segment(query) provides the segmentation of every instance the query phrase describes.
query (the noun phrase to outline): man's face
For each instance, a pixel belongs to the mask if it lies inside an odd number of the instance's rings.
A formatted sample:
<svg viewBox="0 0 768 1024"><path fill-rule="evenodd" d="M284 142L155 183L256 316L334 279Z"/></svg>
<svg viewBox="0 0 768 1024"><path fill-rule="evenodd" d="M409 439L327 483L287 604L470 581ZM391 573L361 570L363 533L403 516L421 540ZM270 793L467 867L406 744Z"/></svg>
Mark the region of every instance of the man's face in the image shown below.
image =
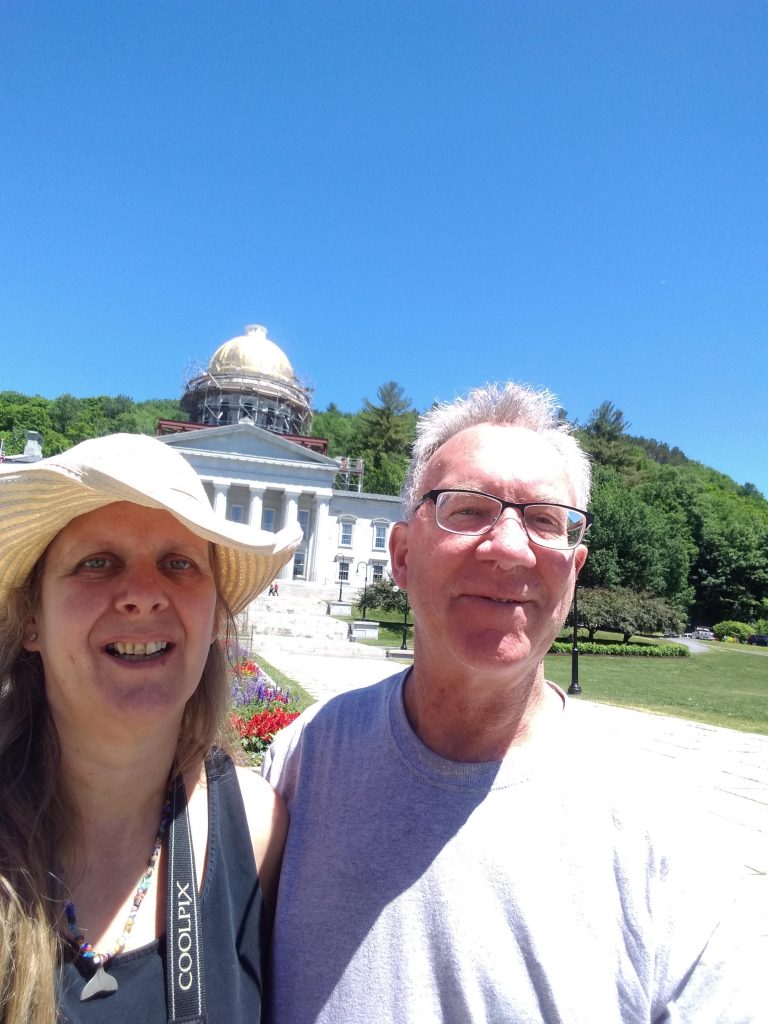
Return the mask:
<svg viewBox="0 0 768 1024"><path fill-rule="evenodd" d="M528 539L518 510L507 509L490 532L476 537L448 533L436 526L434 502L423 503L408 524L397 524L392 533L391 552L395 582L406 590L415 615L419 665L443 663L447 674L463 671L527 675L536 671L562 624L571 602L575 578L587 555L585 546L563 551L537 546ZM562 458L543 437L521 427L484 424L459 432L436 451L427 465L422 491L450 488L479 490L513 502L540 501L574 505L574 496Z"/></svg>

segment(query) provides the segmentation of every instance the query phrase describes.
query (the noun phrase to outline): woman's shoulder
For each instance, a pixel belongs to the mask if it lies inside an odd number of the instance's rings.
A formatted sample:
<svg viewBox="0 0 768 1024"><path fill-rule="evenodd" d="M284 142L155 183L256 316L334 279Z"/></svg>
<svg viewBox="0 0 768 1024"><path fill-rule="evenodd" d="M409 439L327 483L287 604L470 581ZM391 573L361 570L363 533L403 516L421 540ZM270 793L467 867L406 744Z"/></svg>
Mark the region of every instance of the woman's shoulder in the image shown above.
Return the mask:
<svg viewBox="0 0 768 1024"><path fill-rule="evenodd" d="M284 802L268 783L251 769L236 766L235 770L245 810L250 837L263 894L269 907L273 907L283 849L288 827L288 813Z"/></svg>

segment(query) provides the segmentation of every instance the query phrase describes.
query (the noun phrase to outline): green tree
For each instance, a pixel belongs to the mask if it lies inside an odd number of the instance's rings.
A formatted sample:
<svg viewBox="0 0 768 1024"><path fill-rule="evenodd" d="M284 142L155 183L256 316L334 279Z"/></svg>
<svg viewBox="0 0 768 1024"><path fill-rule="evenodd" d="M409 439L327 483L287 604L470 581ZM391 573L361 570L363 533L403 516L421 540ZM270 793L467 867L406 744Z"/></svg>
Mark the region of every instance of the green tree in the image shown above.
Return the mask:
<svg viewBox="0 0 768 1024"><path fill-rule="evenodd" d="M628 432L629 426L623 412L610 401L606 400L593 410L584 428L585 432L594 437L598 437L606 441L617 441Z"/></svg>
<svg viewBox="0 0 768 1024"><path fill-rule="evenodd" d="M360 425L358 414L342 413L334 403L330 403L325 411L314 415L311 428L313 436L322 437L328 440L328 453L330 457L348 456L359 453L361 446L358 438Z"/></svg>
<svg viewBox="0 0 768 1024"><path fill-rule="evenodd" d="M368 611L374 609L380 609L385 612L397 612L404 615L406 607L407 596L405 591L398 588L391 577L387 577L368 586L358 602L358 607L362 610Z"/></svg>
<svg viewBox="0 0 768 1024"><path fill-rule="evenodd" d="M365 398L360 416L361 420L360 441L362 448L386 454L409 455L415 426L416 414L412 407L401 386L394 381L390 381L379 387L377 391L378 404L374 404Z"/></svg>
<svg viewBox="0 0 768 1024"><path fill-rule="evenodd" d="M631 590L626 587L611 588L580 588L577 601L579 624L586 627L591 641L598 630L621 633L626 644L635 633L654 634L670 629L679 632L683 621L681 615L672 605L654 595Z"/></svg>
<svg viewBox="0 0 768 1024"><path fill-rule="evenodd" d="M360 418L360 427L358 438L361 448L356 454L365 460L364 488L372 493L397 494L401 490L407 469L417 416L403 390L396 382L391 381L379 387L377 394L379 404L375 405L365 398Z"/></svg>
<svg viewBox="0 0 768 1024"><path fill-rule="evenodd" d="M363 489L370 493L389 495L399 494L402 489L409 463L409 459L406 455L391 454L369 449L363 451L362 456L364 464Z"/></svg>
<svg viewBox="0 0 768 1024"><path fill-rule="evenodd" d="M691 557L687 535L681 531L679 519L644 500L637 490L627 489L616 471L599 466L595 468L593 498L590 506L595 519L589 534L589 555L580 578L585 587L622 587L637 591L649 591L684 609L693 595L688 580Z"/></svg>

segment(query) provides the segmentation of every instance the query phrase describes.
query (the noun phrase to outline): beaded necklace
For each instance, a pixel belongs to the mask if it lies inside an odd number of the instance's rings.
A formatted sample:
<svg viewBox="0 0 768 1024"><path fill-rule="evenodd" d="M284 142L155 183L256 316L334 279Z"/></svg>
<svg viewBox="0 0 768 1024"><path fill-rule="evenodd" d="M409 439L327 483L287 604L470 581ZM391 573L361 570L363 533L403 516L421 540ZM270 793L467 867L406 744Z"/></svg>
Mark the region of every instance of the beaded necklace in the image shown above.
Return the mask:
<svg viewBox="0 0 768 1024"><path fill-rule="evenodd" d="M164 836L170 820L171 806L171 787L169 786L163 807L159 829L147 868L139 883L134 899L122 932L111 951L104 953L97 952L77 926L74 904L71 900L66 903L65 913L72 940L83 958L91 960L96 969L94 974L85 985L80 998L82 1002L100 994L107 995L117 990L118 985L115 978L106 974L105 968L112 959L121 953L132 929L140 906L149 887L160 852Z"/></svg>

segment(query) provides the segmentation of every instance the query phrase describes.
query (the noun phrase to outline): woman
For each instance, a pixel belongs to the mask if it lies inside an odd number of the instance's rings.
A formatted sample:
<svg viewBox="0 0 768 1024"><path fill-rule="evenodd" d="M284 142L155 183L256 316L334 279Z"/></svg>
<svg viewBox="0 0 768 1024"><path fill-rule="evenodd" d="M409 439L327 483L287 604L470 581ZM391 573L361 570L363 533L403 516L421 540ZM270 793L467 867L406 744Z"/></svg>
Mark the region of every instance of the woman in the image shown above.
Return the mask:
<svg viewBox="0 0 768 1024"><path fill-rule="evenodd" d="M232 617L269 584L301 540L298 524L274 535L216 517L198 476L180 455L162 442L141 435L115 435L85 442L62 454L35 464L0 467L0 1019L6 1024L51 1024L56 1020L160 1023L171 1019L258 1022L261 993L260 945L265 935L262 897L271 904L286 827L286 811L272 790L253 773L234 767L221 748L228 701L226 642Z"/></svg>

